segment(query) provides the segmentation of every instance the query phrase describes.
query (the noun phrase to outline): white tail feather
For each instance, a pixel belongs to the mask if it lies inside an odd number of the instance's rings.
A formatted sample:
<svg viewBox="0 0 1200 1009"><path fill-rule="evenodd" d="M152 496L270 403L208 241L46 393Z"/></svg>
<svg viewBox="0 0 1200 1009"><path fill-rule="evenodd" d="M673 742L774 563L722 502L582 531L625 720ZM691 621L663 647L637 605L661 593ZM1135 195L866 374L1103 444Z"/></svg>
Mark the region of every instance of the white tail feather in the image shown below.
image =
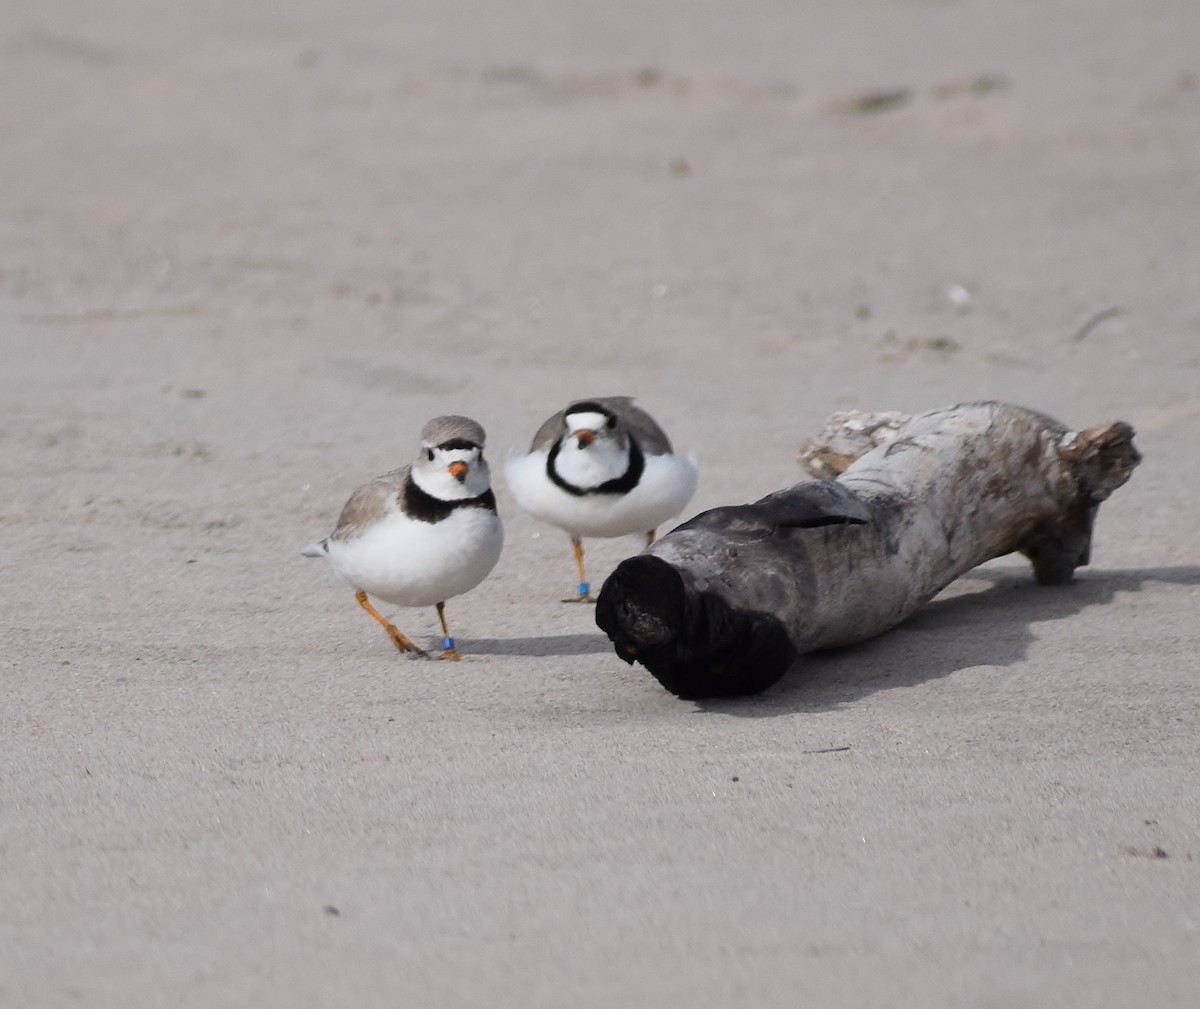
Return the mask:
<svg viewBox="0 0 1200 1009"><path fill-rule="evenodd" d="M309 557L319 558L327 555L328 551L327 545L329 540L324 539L323 540L312 543L304 547L300 552L302 556Z"/></svg>

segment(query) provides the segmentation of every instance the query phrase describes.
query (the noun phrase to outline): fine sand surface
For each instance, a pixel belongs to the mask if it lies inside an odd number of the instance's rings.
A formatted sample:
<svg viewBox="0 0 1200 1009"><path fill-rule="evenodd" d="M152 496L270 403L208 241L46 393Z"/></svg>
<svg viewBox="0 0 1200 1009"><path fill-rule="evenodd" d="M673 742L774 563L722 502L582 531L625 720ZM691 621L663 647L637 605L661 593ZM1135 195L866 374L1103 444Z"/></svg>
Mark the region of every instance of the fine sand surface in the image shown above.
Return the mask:
<svg viewBox="0 0 1200 1009"><path fill-rule="evenodd" d="M662 0L282 0L45 2L6 5L0 33L0 587L0 1006L133 1007L1189 1007L1200 1005L1200 8L1194 0L753 0L725 4ZM409 460L422 422L441 412L467 412L487 426L494 467L570 397L632 393L702 465L690 511L747 500L802 478L795 450L833 409L917 410L975 398L1011 399L1082 426L1122 417L1135 425L1145 463L1101 510L1091 565L1071 588L1039 589L1017 557L988 564L901 629L853 650L813 657L760 699L683 703L613 656L588 607L559 604L575 581L566 537L519 514L497 479L509 543L492 578L448 607L464 662L406 661L303 544L327 531L356 483ZM633 538L589 544L594 583L639 545ZM436 643L433 610L392 612L409 635Z"/></svg>

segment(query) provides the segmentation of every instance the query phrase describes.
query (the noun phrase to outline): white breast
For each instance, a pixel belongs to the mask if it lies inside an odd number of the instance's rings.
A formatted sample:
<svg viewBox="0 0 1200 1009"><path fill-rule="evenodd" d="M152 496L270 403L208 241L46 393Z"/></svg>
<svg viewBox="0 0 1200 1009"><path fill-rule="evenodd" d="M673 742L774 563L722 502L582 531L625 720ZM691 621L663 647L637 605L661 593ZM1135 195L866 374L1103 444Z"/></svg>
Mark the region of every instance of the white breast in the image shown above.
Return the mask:
<svg viewBox="0 0 1200 1009"><path fill-rule="evenodd" d="M599 437L585 448L581 448L573 437L564 437L554 465L561 478L573 486L585 489L594 487L622 476L627 470L630 463L628 449L622 449L613 438Z"/></svg>
<svg viewBox="0 0 1200 1009"><path fill-rule="evenodd" d="M532 515L579 537L611 537L648 532L679 513L695 493L698 475L695 457L683 458L671 455L646 456L644 471L637 485L626 494L571 495L553 483L546 474L547 450L525 454L511 453L506 462L505 475L508 488L519 506Z"/></svg>
<svg viewBox="0 0 1200 1009"><path fill-rule="evenodd" d="M328 555L335 572L350 585L384 601L401 606L429 606L461 594L478 585L496 565L503 543L503 527L497 515L486 508L458 508L440 522L430 523L415 520L396 510L350 541L329 540Z"/></svg>

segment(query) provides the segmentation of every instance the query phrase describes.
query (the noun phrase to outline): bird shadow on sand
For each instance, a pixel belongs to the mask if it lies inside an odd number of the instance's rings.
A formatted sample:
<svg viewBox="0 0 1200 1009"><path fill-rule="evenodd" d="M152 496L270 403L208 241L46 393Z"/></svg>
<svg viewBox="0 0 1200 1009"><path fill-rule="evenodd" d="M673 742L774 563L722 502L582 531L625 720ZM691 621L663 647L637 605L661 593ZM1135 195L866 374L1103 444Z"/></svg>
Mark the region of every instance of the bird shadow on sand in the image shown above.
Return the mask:
<svg viewBox="0 0 1200 1009"><path fill-rule="evenodd" d="M1067 586L1039 587L1025 568L978 569L963 579L992 583L981 589L934 601L901 626L859 645L802 655L782 681L758 697L697 701L700 710L750 718L835 709L881 690L910 687L973 666L1007 667L1024 659L1036 637L1033 625L1072 617L1092 606L1110 604L1117 593L1140 592L1147 583L1200 586L1200 565L1121 570L1085 569Z"/></svg>
<svg viewBox="0 0 1200 1009"><path fill-rule="evenodd" d="M583 634L567 634L530 637L459 639L462 651L480 655L523 657L559 657L611 653L612 645L603 634L598 632Z"/></svg>

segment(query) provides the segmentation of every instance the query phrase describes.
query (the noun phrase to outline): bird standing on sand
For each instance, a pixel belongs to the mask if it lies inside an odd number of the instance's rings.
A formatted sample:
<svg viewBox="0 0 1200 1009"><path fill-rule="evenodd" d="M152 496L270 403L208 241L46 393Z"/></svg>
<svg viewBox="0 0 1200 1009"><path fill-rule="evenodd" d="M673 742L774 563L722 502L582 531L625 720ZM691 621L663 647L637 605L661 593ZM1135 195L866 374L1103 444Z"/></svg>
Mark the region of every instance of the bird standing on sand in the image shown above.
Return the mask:
<svg viewBox="0 0 1200 1009"><path fill-rule="evenodd" d="M404 652L424 657L428 656L375 609L368 596L405 607L436 606L443 633L443 659L460 659L443 611L446 600L471 590L489 574L500 557L504 532L490 485L489 467L483 456L485 431L477 422L462 416L441 416L430 421L422 428L420 452L414 463L384 474L358 488L346 503L333 534L302 549L303 556L328 558L335 573L353 588L359 605L384 627L396 648Z"/></svg>
<svg viewBox="0 0 1200 1009"><path fill-rule="evenodd" d="M651 543L658 525L681 511L695 492L698 474L696 460L675 455L669 438L649 414L634 405L631 397L620 396L575 401L543 423L535 435L529 453L510 453L505 469L507 484L520 507L535 517L566 530L574 550L579 579L577 595L568 601L583 601L591 599L584 566L583 537L614 537L643 532Z"/></svg>

